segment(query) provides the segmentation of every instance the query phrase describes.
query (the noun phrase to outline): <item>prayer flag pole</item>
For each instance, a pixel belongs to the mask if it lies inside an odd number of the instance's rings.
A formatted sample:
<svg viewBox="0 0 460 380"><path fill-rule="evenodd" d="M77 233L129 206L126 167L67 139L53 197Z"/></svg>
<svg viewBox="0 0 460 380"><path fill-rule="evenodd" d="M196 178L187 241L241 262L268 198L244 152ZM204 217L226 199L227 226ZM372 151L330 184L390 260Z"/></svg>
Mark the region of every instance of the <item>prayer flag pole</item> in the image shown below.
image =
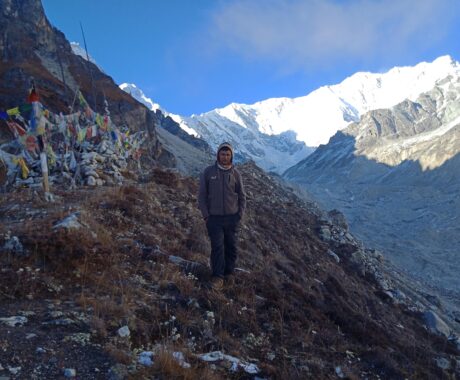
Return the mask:
<svg viewBox="0 0 460 380"><path fill-rule="evenodd" d="M92 91L94 102L94 110L97 111L96 104L96 97L94 87L94 82L93 73L91 68L91 64L88 64L89 72L90 72L91 82ZM91 63L87 47L86 40L82 24L80 21L80 25L84 43L85 51L86 51L87 61L89 63Z"/></svg>

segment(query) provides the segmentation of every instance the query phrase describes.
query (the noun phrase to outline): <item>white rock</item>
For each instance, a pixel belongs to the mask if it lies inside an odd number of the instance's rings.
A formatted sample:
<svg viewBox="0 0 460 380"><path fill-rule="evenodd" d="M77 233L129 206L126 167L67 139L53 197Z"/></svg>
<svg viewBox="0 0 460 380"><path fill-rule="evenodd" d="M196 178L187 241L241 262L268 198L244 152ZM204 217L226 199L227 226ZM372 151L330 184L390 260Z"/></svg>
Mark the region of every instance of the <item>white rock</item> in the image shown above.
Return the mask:
<svg viewBox="0 0 460 380"><path fill-rule="evenodd" d="M340 259L336 253L329 249L327 252L337 263L340 263Z"/></svg>
<svg viewBox="0 0 460 380"><path fill-rule="evenodd" d="M215 351L208 353L199 355L199 358L204 361L208 362L212 362L220 360L223 360L224 356L222 352L220 351Z"/></svg>
<svg viewBox="0 0 460 380"><path fill-rule="evenodd" d="M255 374L260 372L259 368L254 364L245 362L235 357L228 355L224 354L220 351L216 351L208 353L199 355L198 356L200 359L209 362L213 362L223 360L231 361L232 365L230 369L232 371L236 371L239 366L246 372L250 374Z"/></svg>
<svg viewBox="0 0 460 380"><path fill-rule="evenodd" d="M424 318L425 323L429 330L435 333L443 335L447 337L449 337L451 333L451 329L449 327L437 314L430 310L431 311L426 311L423 316Z"/></svg>
<svg viewBox="0 0 460 380"><path fill-rule="evenodd" d="M76 370L72 368L66 368L64 371L64 376L68 378L76 377Z"/></svg>
<svg viewBox="0 0 460 380"><path fill-rule="evenodd" d="M99 179L99 176L95 170L88 170L83 173L85 177L93 177L97 179L98 177Z"/></svg>
<svg viewBox="0 0 460 380"><path fill-rule="evenodd" d="M151 351L144 351L139 354L138 363L143 365L146 366L152 366L153 364L153 359L154 353Z"/></svg>
<svg viewBox="0 0 460 380"><path fill-rule="evenodd" d="M3 251L8 253L15 254L19 255L20 256L24 254L24 249L22 244L17 236L14 236L9 239L6 242L3 247Z"/></svg>
<svg viewBox="0 0 460 380"><path fill-rule="evenodd" d="M124 326L120 328L119 328L117 332L117 334L121 337L129 337L130 335L130 331L128 326Z"/></svg>
<svg viewBox="0 0 460 380"><path fill-rule="evenodd" d="M0 322L1 322L11 327L16 327L17 325L21 326L29 321L28 320L26 317L22 316L12 316L14 317L0 318Z"/></svg>
<svg viewBox="0 0 460 380"><path fill-rule="evenodd" d="M340 366L337 366L335 369L335 371L336 375L340 378L344 378L345 376Z"/></svg>
<svg viewBox="0 0 460 380"><path fill-rule="evenodd" d="M8 366L8 368L9 372L13 374L14 375L18 374L21 370L21 367L14 367Z"/></svg>
<svg viewBox="0 0 460 380"><path fill-rule="evenodd" d="M190 368L191 366L187 361L186 363L185 358L183 353L181 352L175 352L172 354L175 359L181 367L186 368Z"/></svg>
<svg viewBox="0 0 460 380"><path fill-rule="evenodd" d="M88 176L86 179L86 184L89 186L95 186L97 185L96 180L93 176Z"/></svg>
<svg viewBox="0 0 460 380"><path fill-rule="evenodd" d="M78 229L82 227L78 220L79 213L73 213L58 223L53 226L53 229L63 228L70 229Z"/></svg>
<svg viewBox="0 0 460 380"><path fill-rule="evenodd" d="M450 368L450 361L448 359L444 358L437 358L436 361L437 366L442 369L447 370Z"/></svg>

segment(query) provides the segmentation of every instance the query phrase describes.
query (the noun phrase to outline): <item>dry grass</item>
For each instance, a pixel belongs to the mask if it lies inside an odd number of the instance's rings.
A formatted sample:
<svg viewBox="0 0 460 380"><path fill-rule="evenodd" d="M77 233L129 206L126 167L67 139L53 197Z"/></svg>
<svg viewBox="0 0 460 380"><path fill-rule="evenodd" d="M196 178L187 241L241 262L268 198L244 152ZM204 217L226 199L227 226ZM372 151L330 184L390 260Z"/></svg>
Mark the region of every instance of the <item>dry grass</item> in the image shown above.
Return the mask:
<svg viewBox="0 0 460 380"><path fill-rule="evenodd" d="M38 202L33 194L25 192L0 201L0 208L17 198L27 208L47 210L40 218L27 219L14 231L29 252L28 258L1 255L0 298L48 297L52 287L63 286L56 294L77 299L79 305L91 315L91 327L114 361L125 363L135 360L134 349L151 347L157 343L175 348L158 354L153 367L144 369L139 376L169 379L220 379L225 372L213 372L204 364L193 359L193 354L218 350L243 358L257 360L265 376L273 378L334 378L335 366L346 364L348 378L356 378L357 374L367 372L386 378L442 378L442 373L431 360L438 349L447 355L456 354L454 348L427 334L413 315L390 304L375 295L375 285L345 266L339 266L326 255L327 247L316 235L317 217L300 207L257 170L249 166L245 169L248 189L248 209L240 237L240 253L237 265L251 272L238 272L235 284L218 293L210 290L205 277L195 278L160 256L144 252L157 246L164 252L206 264L209 256L209 245L204 224L196 206L197 182L191 179L182 179L177 174L155 170L146 184L101 189L91 192L61 193L63 198L54 205ZM80 213L79 220L84 227L78 230L52 231L53 224L77 209ZM192 369L182 368L170 354L174 351L188 352ZM126 324L132 333L129 339L118 339L116 331ZM345 257L350 247L343 246L335 252ZM346 351L354 352L355 359L347 357ZM395 326L402 323L406 328L402 331ZM32 270L18 272L28 265ZM0 233L7 233L4 225Z"/></svg>

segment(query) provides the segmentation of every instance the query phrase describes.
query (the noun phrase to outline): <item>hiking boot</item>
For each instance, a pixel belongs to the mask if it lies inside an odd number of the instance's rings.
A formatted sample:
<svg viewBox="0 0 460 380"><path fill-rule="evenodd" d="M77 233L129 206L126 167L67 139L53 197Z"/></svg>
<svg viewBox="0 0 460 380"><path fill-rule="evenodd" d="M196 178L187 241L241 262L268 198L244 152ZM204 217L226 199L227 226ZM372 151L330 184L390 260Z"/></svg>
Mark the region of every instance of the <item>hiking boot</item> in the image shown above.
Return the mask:
<svg viewBox="0 0 460 380"><path fill-rule="evenodd" d="M211 280L211 288L218 291L222 290L224 285L224 281L222 278L218 277L213 277Z"/></svg>

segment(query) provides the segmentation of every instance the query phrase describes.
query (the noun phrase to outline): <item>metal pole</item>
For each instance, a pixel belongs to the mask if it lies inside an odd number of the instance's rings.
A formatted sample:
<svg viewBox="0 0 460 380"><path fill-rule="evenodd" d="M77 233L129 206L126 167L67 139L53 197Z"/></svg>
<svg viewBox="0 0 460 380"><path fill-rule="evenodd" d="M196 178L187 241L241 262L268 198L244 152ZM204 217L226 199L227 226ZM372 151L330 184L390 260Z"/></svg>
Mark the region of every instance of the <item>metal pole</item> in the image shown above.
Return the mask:
<svg viewBox="0 0 460 380"><path fill-rule="evenodd" d="M96 109L96 98L94 86L94 80L92 71L91 64L88 51L87 46L86 40L82 24L80 21L80 25L82 33L84 44L85 49L87 58L88 66L90 72L92 92L94 101L94 111L98 111Z"/></svg>

